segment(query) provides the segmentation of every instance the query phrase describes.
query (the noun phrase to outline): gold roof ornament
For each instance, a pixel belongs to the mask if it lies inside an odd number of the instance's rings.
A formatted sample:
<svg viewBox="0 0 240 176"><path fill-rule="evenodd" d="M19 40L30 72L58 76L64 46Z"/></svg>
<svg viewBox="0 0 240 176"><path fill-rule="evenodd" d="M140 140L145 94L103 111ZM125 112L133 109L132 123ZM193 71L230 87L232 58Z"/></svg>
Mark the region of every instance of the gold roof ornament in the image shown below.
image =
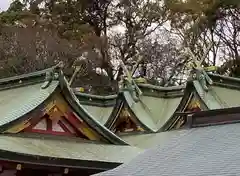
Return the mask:
<svg viewBox="0 0 240 176"><path fill-rule="evenodd" d="M195 100L191 102L188 107L189 109L200 108L201 106L199 100Z"/></svg>
<svg viewBox="0 0 240 176"><path fill-rule="evenodd" d="M144 78L141 77L134 79L136 83L147 83L147 80Z"/></svg>
<svg viewBox="0 0 240 176"><path fill-rule="evenodd" d="M85 90L83 87L79 87L78 90L78 91L83 93Z"/></svg>
<svg viewBox="0 0 240 176"><path fill-rule="evenodd" d="M144 129L142 127L138 126L137 127L137 131L141 131L144 132Z"/></svg>
<svg viewBox="0 0 240 176"><path fill-rule="evenodd" d="M122 109L121 116L126 117L130 117L130 115L128 111L128 108L125 107Z"/></svg>
<svg viewBox="0 0 240 176"><path fill-rule="evenodd" d="M215 71L219 68L216 66L211 66L207 67L204 67L204 69L206 72L210 72Z"/></svg>

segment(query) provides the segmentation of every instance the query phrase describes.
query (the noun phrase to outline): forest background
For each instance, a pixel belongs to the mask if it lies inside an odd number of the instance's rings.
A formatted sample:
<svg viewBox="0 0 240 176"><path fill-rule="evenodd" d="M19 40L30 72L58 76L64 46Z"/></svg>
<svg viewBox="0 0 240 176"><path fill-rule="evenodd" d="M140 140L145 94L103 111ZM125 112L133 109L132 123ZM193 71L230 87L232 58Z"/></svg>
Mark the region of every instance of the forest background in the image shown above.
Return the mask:
<svg viewBox="0 0 240 176"><path fill-rule="evenodd" d="M0 13L0 78L27 73L51 67L60 61L64 62L64 74L69 78L73 75L74 67L81 56L85 57L85 67L81 69L73 83L72 87L84 87L86 91L96 94L111 94L117 92L119 80L123 72L119 64L120 59L131 69L138 59L143 58L134 76L143 77L150 83L164 86L185 84L189 68L189 63L192 58L185 52L188 47L199 61L203 56L202 67L218 66L217 73L240 78L240 0L234 0L21 0L14 0L8 9Z"/></svg>

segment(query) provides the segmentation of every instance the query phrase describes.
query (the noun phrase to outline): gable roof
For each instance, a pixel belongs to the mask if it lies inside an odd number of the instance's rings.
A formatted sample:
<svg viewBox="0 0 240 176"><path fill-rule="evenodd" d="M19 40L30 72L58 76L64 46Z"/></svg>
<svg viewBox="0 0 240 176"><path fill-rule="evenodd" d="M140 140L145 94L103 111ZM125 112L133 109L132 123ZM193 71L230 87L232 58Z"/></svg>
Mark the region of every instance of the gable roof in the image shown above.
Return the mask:
<svg viewBox="0 0 240 176"><path fill-rule="evenodd" d="M238 78L229 77L216 74L210 74L209 72L208 76L209 75L213 82L213 84L209 92L214 98L216 100L214 101L219 103L219 107L211 107L211 106L209 102L209 109L229 108L234 107L239 107L240 105L240 79Z"/></svg>
<svg viewBox="0 0 240 176"><path fill-rule="evenodd" d="M118 144L127 145L127 143L117 136L94 118L94 117L85 110L77 98L74 93L69 86L68 83L63 75L62 71L61 73L60 82L61 89L63 90L66 100L70 103L73 108L78 114L79 116L83 118L83 120L100 134L106 138L109 141L114 144Z"/></svg>
<svg viewBox="0 0 240 176"><path fill-rule="evenodd" d="M117 176L124 175L130 175L134 176L147 175L155 176L160 175L168 175L177 176L181 175L190 176L197 175L201 176L214 175L219 175L223 176L228 175L239 175L240 154L239 150L240 136L240 123L232 124L207 127L195 128L188 130L178 130L174 132L175 134L169 137L165 143L161 145L161 140L156 147L150 149L139 155L130 162L122 165L112 170L95 175L102 176L108 176L113 175ZM161 135L167 135L171 132L162 132Z"/></svg>
<svg viewBox="0 0 240 176"><path fill-rule="evenodd" d="M114 95L102 96L89 94L83 93L78 91L77 88L74 88L73 90L83 108L88 111L88 113L92 115L92 117L93 117L103 125L105 125L109 118L110 118L112 111L113 111L116 104L116 100L118 95Z"/></svg>
<svg viewBox="0 0 240 176"><path fill-rule="evenodd" d="M204 109L210 109L208 110L215 109L228 108L240 106L240 101L238 97L234 98L231 97L234 96L239 96L240 90L239 91L240 85L240 79L219 75L217 74L207 73L212 82L212 85L207 84L209 90L205 90L200 80L192 78L192 75L190 75L190 81L188 82L189 88L191 84L192 86L192 91L196 92L198 97L199 97L206 108Z"/></svg>
<svg viewBox="0 0 240 176"><path fill-rule="evenodd" d="M185 86L169 87L164 87L156 86L145 84L140 84L139 87L143 93L143 95L139 96L139 100L137 102L132 96L130 90L127 89L123 90L123 96L125 101L128 105L135 116L142 125L146 127L149 131L154 132L156 132L160 130L167 121L174 113L179 105L180 102L182 98Z"/></svg>
<svg viewBox="0 0 240 176"><path fill-rule="evenodd" d="M108 128L114 131L114 129L120 119L121 122L121 118L125 119L124 118L126 115L130 121L131 120L136 126L139 126L145 130L143 131L148 131L148 128L142 123L141 122L129 106L129 105L124 95L124 92L120 91L122 92L119 92L114 108L105 125ZM138 131L141 132L142 132L142 130ZM132 133L131 131L130 133ZM125 120L126 122L126 119Z"/></svg>
<svg viewBox="0 0 240 176"><path fill-rule="evenodd" d="M213 85L209 85L209 91L204 90L200 84L199 80L192 80L194 79L189 80L185 89L184 94L176 110L173 114L159 131L168 131L173 123L178 120L178 116L183 117L181 116L187 117L188 114L195 114L195 112L184 112L192 100L197 101L199 100L201 106L202 112L199 112L197 116L196 115L192 116L192 120L191 125L187 120L185 125L189 125L192 127L201 126L211 125L216 124L223 124L231 122L239 122L238 116L239 110L238 102L240 102L238 99L239 98L232 100L232 94L238 96L237 91L238 93L240 84L239 79L212 74L208 73L213 82ZM142 134L137 136L135 135L128 135L121 137L131 145L136 146L142 148L148 148L154 145L159 141L163 142L167 139L165 137L157 139L158 134ZM221 99L228 102L228 104L232 104L232 106L222 106L225 104L220 104L218 99L212 98L217 95L220 97L225 96L229 96ZM216 89L225 89L223 90L229 93L227 94ZM205 93L201 93L202 90ZM146 104L150 104L148 103L145 101ZM216 119L216 115L218 118Z"/></svg>
<svg viewBox="0 0 240 176"><path fill-rule="evenodd" d="M202 86L200 80L193 78L193 74L190 75L189 80L186 87L182 86L172 87L163 87L146 84L136 84L144 94L140 96L139 101L134 100L129 89L124 89L118 96L114 95L110 96L104 96L88 95L83 93L75 92L77 94L80 101L83 106L95 119L109 128L116 119L118 114L123 107L121 103L125 103L130 108L131 114L141 125L147 131L154 132L167 131L180 112L184 112L189 104L194 99L199 100L202 110L209 110L233 107L236 107L240 105L238 98L234 99L228 98L239 92L240 79L223 76L215 74L207 73L210 78L213 82L213 85L208 85L209 89L205 90ZM194 69L193 73L197 71ZM183 94L184 88L185 92Z"/></svg>
<svg viewBox="0 0 240 176"><path fill-rule="evenodd" d="M59 64L51 68L41 71L37 72L14 77L0 80L0 95L2 95L0 98L0 102L5 105L1 106L2 113L2 117L0 123L0 131L4 131L6 129L5 127L17 121L22 117L33 111L38 107L43 105L46 100L50 98L54 91L58 88L60 88L63 95L69 104L74 110L82 119L87 124L99 134L105 138L108 142L115 144L126 144L124 141L94 119L80 104L78 100L75 95L69 87L68 83L63 75Z"/></svg>
<svg viewBox="0 0 240 176"><path fill-rule="evenodd" d="M200 70L193 70L189 77L183 97L173 116L167 121L161 131L166 131L172 128L175 123L182 117L194 112L185 112L192 99L195 99L199 104L201 111L222 109L238 107L240 106L240 97L238 98L240 94L240 79L220 75L211 73L206 73L199 79L195 74ZM211 85L205 79L210 79Z"/></svg>
<svg viewBox="0 0 240 176"><path fill-rule="evenodd" d="M173 114L176 110L182 98L185 86L164 87L156 86L149 84L143 83L137 83L137 85L143 92L143 96L140 97L140 101L135 101L131 94L129 89L124 89L116 95L104 96L93 95L84 93L78 91L78 88L73 88L74 92L79 100L83 108L90 114L98 121L106 126L109 130L116 121L118 117L120 112L127 106L132 118L139 124L144 131L153 132L161 131L161 129L166 122Z"/></svg>
<svg viewBox="0 0 240 176"><path fill-rule="evenodd" d="M45 77L47 72L51 71L57 67L52 68L28 74L2 79L0 81L0 101L1 107L0 105L1 114L0 127L16 120L28 113L32 111L43 103L56 89L60 81L54 80L46 89L42 89L41 87L45 81Z"/></svg>
<svg viewBox="0 0 240 176"><path fill-rule="evenodd" d="M195 112L186 112L188 111L188 107L192 101L196 101L199 102L201 110L208 110L208 108L204 102L201 98L197 91L195 87L194 81L190 80L189 82L188 80L186 87L184 91L184 94L181 99L177 107L176 108L175 112L173 112L173 114L166 122L159 131L167 131L173 129L176 125L178 121L182 118L182 117ZM196 80L195 82L197 82Z"/></svg>
<svg viewBox="0 0 240 176"><path fill-rule="evenodd" d="M0 90L0 109L1 113L0 126L4 125L18 119L36 108L41 104L54 92L57 87L59 82L57 81L53 81L51 85L47 88L45 89L41 89L42 83L38 83L21 87L12 88L10 89Z"/></svg>

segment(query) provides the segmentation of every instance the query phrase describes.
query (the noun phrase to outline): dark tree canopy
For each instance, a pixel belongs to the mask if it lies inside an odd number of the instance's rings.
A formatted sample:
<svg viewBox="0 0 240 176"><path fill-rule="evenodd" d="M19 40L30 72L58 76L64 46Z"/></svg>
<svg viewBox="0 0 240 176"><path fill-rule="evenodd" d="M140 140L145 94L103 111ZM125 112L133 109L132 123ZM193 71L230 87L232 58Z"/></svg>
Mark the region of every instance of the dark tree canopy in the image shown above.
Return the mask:
<svg viewBox="0 0 240 176"><path fill-rule="evenodd" d="M123 74L116 63L120 59L126 64L133 65L139 57L143 58L138 70L140 75L155 83L162 85L175 85L184 83L184 75L187 71L188 57L177 57L183 52L183 48L188 47L199 59L205 52L209 53L203 62L203 66L220 65L218 72L236 77L240 76L240 0L160 0L45 0L14 0L8 10L0 13L0 50L1 60L0 75L4 77L33 71L48 67L61 60L66 64L65 72L69 77L73 72L72 64L85 52L87 53L88 74L79 73L73 86L80 86L84 84L81 80L85 80L89 86L95 85L96 90L104 90L99 87L110 87L111 91L116 91L116 80ZM206 50L211 46L210 52ZM101 70L98 74L95 70Z"/></svg>

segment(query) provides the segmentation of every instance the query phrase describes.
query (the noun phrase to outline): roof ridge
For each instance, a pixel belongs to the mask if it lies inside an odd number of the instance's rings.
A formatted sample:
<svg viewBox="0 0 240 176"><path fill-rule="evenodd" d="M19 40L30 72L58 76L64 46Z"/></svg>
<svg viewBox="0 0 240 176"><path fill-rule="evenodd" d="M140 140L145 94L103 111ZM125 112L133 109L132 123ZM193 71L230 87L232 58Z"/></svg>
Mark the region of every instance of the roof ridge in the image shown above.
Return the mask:
<svg viewBox="0 0 240 176"><path fill-rule="evenodd" d="M150 84L136 84L140 87L149 88L149 89L153 89L161 91L182 91L186 87L185 85L175 86L164 87L162 86L158 86ZM105 100L112 99L116 99L118 95L118 92L117 94L107 95L99 95L87 93L81 92L77 90L78 88L76 87L74 88L72 88L72 89L77 96L88 97L88 98L101 99Z"/></svg>
<svg viewBox="0 0 240 176"><path fill-rule="evenodd" d="M239 78L228 76L217 74L211 73L207 73L209 76L222 78L223 79L231 81L235 81L240 82L240 78Z"/></svg>
<svg viewBox="0 0 240 176"><path fill-rule="evenodd" d="M186 86L185 85L173 86L166 86L168 87L154 85L152 84L144 84L140 83L142 84L136 84L140 87L141 87L153 89L161 91L175 91L185 89Z"/></svg>
<svg viewBox="0 0 240 176"><path fill-rule="evenodd" d="M101 99L107 100L110 99L116 99L118 95L119 94L105 95L98 95L86 93L81 92L76 90L78 88L72 88L74 92L77 96L88 97L88 98Z"/></svg>
<svg viewBox="0 0 240 176"><path fill-rule="evenodd" d="M31 78L34 77L43 76L44 74L44 77L46 73L50 71L52 71L58 68L62 68L61 67L62 62L61 62L56 65L46 69L42 70L29 73L15 76L4 78L0 79L0 85L3 84L9 83L10 82L17 81L23 79Z"/></svg>

